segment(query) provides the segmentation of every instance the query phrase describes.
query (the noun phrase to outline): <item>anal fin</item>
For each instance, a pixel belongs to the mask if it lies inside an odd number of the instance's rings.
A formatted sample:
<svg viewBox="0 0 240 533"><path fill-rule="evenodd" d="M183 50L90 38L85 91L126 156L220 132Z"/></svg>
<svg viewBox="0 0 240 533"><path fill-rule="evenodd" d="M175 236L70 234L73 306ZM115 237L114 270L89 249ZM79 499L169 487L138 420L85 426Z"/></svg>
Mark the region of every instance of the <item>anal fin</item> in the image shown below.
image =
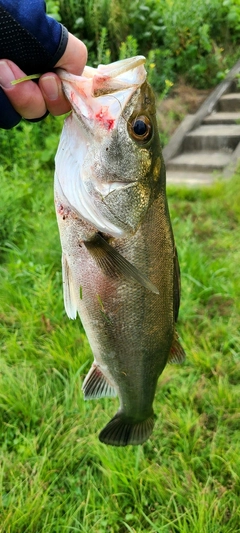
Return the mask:
<svg viewBox="0 0 240 533"><path fill-rule="evenodd" d="M179 341L179 336L175 329L174 334L174 336L168 359L168 363L174 363L181 364L185 359L186 355L184 350Z"/></svg>
<svg viewBox="0 0 240 533"><path fill-rule="evenodd" d="M109 382L103 374L99 366L94 363L93 364L87 375L84 380L82 388L84 395L84 400L92 399L96 399L106 397L113 397L117 395L115 389Z"/></svg>

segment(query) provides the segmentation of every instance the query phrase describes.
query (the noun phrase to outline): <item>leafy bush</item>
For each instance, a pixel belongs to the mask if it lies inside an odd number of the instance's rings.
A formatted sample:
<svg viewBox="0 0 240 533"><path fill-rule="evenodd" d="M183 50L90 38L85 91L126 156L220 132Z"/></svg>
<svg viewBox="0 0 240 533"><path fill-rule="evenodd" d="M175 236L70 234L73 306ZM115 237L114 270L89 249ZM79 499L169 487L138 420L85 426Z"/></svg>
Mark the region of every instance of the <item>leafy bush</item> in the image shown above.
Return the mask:
<svg viewBox="0 0 240 533"><path fill-rule="evenodd" d="M56 151L63 120L62 117L53 118L49 116L44 122L35 124L21 122L18 127L7 132L0 129L0 172L1 194L0 227L0 264L4 259L6 251L16 245L18 246L24 242L26 226L25 217L30 221L29 212L32 216L30 231L34 227L36 216L43 211L43 204L46 191L46 183L51 183L54 172L53 161ZM36 188L40 195L36 198ZM26 172L28 177L26 181Z"/></svg>
<svg viewBox="0 0 240 533"><path fill-rule="evenodd" d="M59 21L61 20L61 17L59 11L59 1L57 0L47 0L46 3L47 11L48 15L52 16L54 18Z"/></svg>
<svg viewBox="0 0 240 533"><path fill-rule="evenodd" d="M131 2L123 0L48 0L47 5L49 10L59 16L68 29L84 41L89 49L89 63L95 66L100 62L114 61L133 53L139 53L146 56L149 64L156 65L151 71L152 83L156 90L161 91L165 90L165 80L169 79L172 83L180 74L188 82L200 88L208 87L216 84L225 74L226 69L232 65L238 53L237 44L240 34L240 4L239 0L166 0L162 3L158 0L135 0Z"/></svg>

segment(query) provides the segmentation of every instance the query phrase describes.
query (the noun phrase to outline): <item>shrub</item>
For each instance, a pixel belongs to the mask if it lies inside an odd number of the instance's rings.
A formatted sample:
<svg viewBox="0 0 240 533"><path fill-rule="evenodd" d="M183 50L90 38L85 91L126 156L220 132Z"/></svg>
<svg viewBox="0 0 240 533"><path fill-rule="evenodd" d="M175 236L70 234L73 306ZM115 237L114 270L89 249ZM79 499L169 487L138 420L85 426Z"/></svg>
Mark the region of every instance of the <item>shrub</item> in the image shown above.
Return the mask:
<svg viewBox="0 0 240 533"><path fill-rule="evenodd" d="M214 86L225 74L225 69L232 66L237 53L237 44L240 34L240 0L167 0L163 2L156 0L135 0L131 2L123 0L48 0L47 5L48 9L64 23L72 33L83 39L89 49L89 63L95 66L100 62L116 61L120 58L137 53L147 56L147 63L156 65L150 72L153 87L159 91L164 91L166 78L173 83L180 74L186 81L200 88Z"/></svg>

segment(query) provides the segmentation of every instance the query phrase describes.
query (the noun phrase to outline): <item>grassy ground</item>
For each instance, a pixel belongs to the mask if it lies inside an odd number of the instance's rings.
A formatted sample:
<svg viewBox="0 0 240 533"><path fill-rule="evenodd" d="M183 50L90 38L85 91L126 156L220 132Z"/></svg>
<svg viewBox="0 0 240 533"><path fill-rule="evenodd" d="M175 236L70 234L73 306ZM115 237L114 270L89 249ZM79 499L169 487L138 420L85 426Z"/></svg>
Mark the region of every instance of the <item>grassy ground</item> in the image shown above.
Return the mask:
<svg viewBox="0 0 240 533"><path fill-rule="evenodd" d="M79 321L68 321L63 309L60 264L60 248L52 198L53 156L56 150L60 121L48 118L44 126L24 124L14 131L0 133L1 152L0 159L1 204L0 221L1 248L0 253L0 340L1 344L0 391L0 438L1 442L0 505L0 533L58 533L67 532L100 533L232 533L240 532L240 465L239 450L240 428L239 398L240 358L239 307L240 284L239 267L240 173L231 180L201 191L169 190L169 199L182 272L182 304L178 329L188 356L183 366L168 366L159 380L154 408L158 416L153 435L143 446L118 449L104 446L97 439L98 432L116 411L118 399L84 402L81 390L82 379L90 365L91 353Z"/></svg>

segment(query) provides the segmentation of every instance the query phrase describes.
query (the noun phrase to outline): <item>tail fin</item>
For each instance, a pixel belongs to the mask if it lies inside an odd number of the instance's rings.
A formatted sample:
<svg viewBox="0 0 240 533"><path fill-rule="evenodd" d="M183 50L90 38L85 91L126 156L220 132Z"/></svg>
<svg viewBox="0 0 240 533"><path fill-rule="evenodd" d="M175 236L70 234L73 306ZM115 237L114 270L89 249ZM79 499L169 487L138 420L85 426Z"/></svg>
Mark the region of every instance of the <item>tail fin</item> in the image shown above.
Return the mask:
<svg viewBox="0 0 240 533"><path fill-rule="evenodd" d="M134 422L124 415L123 413L119 412L115 416L105 427L101 432L99 436L99 440L104 443L109 445L116 446L137 445L141 444L147 440L151 434L153 429L154 423L154 412L150 417L143 421Z"/></svg>

